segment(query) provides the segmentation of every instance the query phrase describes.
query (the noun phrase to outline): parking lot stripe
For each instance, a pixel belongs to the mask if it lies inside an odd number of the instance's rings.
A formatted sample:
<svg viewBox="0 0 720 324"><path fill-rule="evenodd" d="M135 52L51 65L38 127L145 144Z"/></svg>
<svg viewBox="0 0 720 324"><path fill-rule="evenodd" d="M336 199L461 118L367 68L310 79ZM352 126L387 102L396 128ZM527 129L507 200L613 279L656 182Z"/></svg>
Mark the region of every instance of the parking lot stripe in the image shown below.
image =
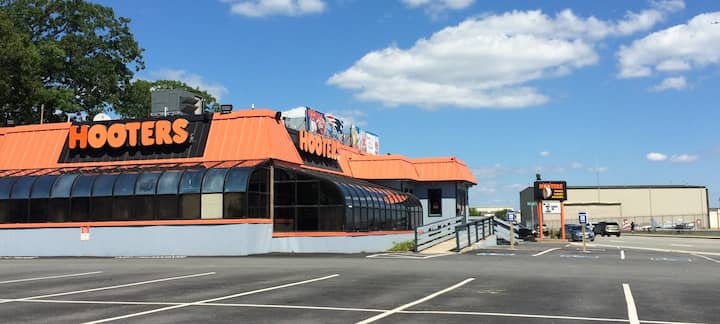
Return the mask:
<svg viewBox="0 0 720 324"><path fill-rule="evenodd" d="M636 307L629 284L625 283L622 284L627 305L629 324L640 324L639 320Z"/></svg>
<svg viewBox="0 0 720 324"><path fill-rule="evenodd" d="M632 249L638 250L642 250L662 252L680 253L691 254L700 254L705 255L720 256L720 253L716 252L693 251L683 250L666 249L656 248L639 247L633 246L619 246L600 244L590 244L587 246L610 247Z"/></svg>
<svg viewBox="0 0 720 324"><path fill-rule="evenodd" d="M620 252L620 256L621 260L625 260L625 254L624 250L621 250Z"/></svg>
<svg viewBox="0 0 720 324"><path fill-rule="evenodd" d="M700 257L705 259L716 263L720 263L720 261L718 260L713 259L706 256L701 255L697 254L692 254L693 256Z"/></svg>
<svg viewBox="0 0 720 324"><path fill-rule="evenodd" d="M506 313L480 312L456 311L409 311L401 311L398 313L405 314L452 315L462 315L499 317L522 318L554 319L560 320L581 321L617 322L628 323L627 319L606 318L586 317L567 316L557 315L558 316L550 315L528 314ZM640 323L661 324L702 324L695 322L683 322L661 321L648 321L644 320Z"/></svg>
<svg viewBox="0 0 720 324"><path fill-rule="evenodd" d="M160 282L182 279L204 276L215 274L215 272L209 272L205 273L174 277L152 280L139 282L120 285L111 286L82 290L51 294L28 297L17 299L11 299L3 301L0 301L0 303L4 303L18 301L24 301L34 299L38 299L54 297L76 294L99 291L113 289L129 287Z"/></svg>
<svg viewBox="0 0 720 324"><path fill-rule="evenodd" d="M254 294L264 292L300 285L309 283L333 278L339 276L339 274L334 274L328 276L297 282L271 287L251 291L220 297L204 300L165 307L147 311L109 318L94 321L84 323L86 324L104 323L117 320L130 318L164 311L202 304L228 299Z"/></svg>
<svg viewBox="0 0 720 324"><path fill-rule="evenodd" d="M21 282L32 281L41 280L52 279L63 278L79 276L89 275L102 273L102 271L96 271L92 272L78 273L72 274L60 275L52 276L40 277L21 279L2 281L0 281L0 284L4 284Z"/></svg>
<svg viewBox="0 0 720 324"><path fill-rule="evenodd" d="M537 253L531 256L540 256L544 254L548 253L555 250L559 250L561 248L552 248L545 250L541 252Z"/></svg>
<svg viewBox="0 0 720 324"><path fill-rule="evenodd" d="M386 312L377 315L362 321L361 321L356 324L364 324L371 323L413 306L421 303L436 297L447 292L451 291L468 283L474 280L476 278L469 278L450 287L449 287L417 300L395 308Z"/></svg>

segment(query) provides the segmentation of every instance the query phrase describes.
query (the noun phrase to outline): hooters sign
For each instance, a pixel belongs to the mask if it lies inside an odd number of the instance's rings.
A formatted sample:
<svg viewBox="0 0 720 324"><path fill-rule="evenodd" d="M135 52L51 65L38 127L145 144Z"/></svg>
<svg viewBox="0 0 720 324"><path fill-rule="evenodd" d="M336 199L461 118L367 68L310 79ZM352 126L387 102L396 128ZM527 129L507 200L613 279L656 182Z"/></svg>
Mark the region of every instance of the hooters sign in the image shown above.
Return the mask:
<svg viewBox="0 0 720 324"><path fill-rule="evenodd" d="M534 188L535 200L558 200L562 201L567 200L567 187L565 181L536 181L534 184Z"/></svg>
<svg viewBox="0 0 720 324"><path fill-rule="evenodd" d="M99 149L108 147L113 148L121 148L125 147L129 148L184 144L188 142L189 138L189 133L187 129L189 124L187 119L179 118L171 121L167 120L137 121L106 124L78 125L71 125L67 139L67 146L70 150L74 150L78 149L83 150L90 148L95 149Z"/></svg>
<svg viewBox="0 0 720 324"><path fill-rule="evenodd" d="M302 130L299 132L298 145L300 150L312 154L322 157L328 158L333 160L337 160L339 155L339 149L340 143L335 139L322 136Z"/></svg>

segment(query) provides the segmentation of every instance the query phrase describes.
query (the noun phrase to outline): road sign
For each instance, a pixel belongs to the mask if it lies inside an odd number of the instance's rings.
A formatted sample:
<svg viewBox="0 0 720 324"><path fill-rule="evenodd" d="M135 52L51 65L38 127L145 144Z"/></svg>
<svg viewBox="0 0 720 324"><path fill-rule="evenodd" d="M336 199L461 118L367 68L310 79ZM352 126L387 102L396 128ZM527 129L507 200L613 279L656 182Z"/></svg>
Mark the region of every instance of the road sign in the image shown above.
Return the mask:
<svg viewBox="0 0 720 324"><path fill-rule="evenodd" d="M507 218L508 222L512 222L511 223L515 221L515 215L514 211L508 211L507 214Z"/></svg>
<svg viewBox="0 0 720 324"><path fill-rule="evenodd" d="M90 227L88 226L81 226L80 240L81 240L85 241L90 239Z"/></svg>
<svg viewBox="0 0 720 324"><path fill-rule="evenodd" d="M537 204L537 202L535 201L530 201L526 202L526 205L529 206L536 206Z"/></svg>
<svg viewBox="0 0 720 324"><path fill-rule="evenodd" d="M579 223L582 224L587 224L587 213L585 212L579 212L578 215L579 219Z"/></svg>

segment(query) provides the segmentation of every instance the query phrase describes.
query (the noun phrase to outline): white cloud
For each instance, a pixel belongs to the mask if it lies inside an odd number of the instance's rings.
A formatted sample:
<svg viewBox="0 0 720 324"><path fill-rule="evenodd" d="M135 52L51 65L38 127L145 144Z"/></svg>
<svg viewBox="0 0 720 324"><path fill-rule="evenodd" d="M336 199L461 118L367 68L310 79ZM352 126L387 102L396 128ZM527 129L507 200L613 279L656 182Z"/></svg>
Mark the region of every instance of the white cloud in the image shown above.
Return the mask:
<svg viewBox="0 0 720 324"><path fill-rule="evenodd" d="M422 7L425 8L426 12L432 16L435 16L443 12L454 10L460 10L468 7L473 4L476 0L401 0L407 7L412 8L418 8Z"/></svg>
<svg viewBox="0 0 720 324"><path fill-rule="evenodd" d="M604 173L608 171L609 170L608 167L596 167L592 168L588 168L588 171L594 173Z"/></svg>
<svg viewBox="0 0 720 324"><path fill-rule="evenodd" d="M653 87L651 90L658 92L672 89L673 90L682 90L687 87L687 83L685 77L669 77L664 79L661 83Z"/></svg>
<svg viewBox="0 0 720 324"><path fill-rule="evenodd" d="M149 73L152 78L156 80L176 80L181 81L195 88L199 88L206 91L212 95L220 102L222 97L228 93L228 90L221 84L204 80L202 76L182 70L165 69L163 70L154 71Z"/></svg>
<svg viewBox="0 0 720 324"><path fill-rule="evenodd" d="M668 158L666 154L655 152L651 152L646 154L646 159L650 161L664 161Z"/></svg>
<svg viewBox="0 0 720 324"><path fill-rule="evenodd" d="M548 151L541 151L539 154L543 157L547 157L551 155L552 154Z"/></svg>
<svg viewBox="0 0 720 324"><path fill-rule="evenodd" d="M674 155L670 157L670 161L676 163L690 163L695 161L699 159L698 155L681 154L679 155Z"/></svg>
<svg viewBox="0 0 720 324"><path fill-rule="evenodd" d="M286 16L297 16L321 13L326 9L326 3L322 0L250 0L236 1L230 0L228 1L223 1L231 4L231 12L239 15L251 17L256 17L275 16L279 15Z"/></svg>
<svg viewBox="0 0 720 324"><path fill-rule="evenodd" d="M489 166L481 166L473 169L472 171L475 176L480 179L492 179L511 171L510 168L502 166L501 164L496 164Z"/></svg>
<svg viewBox="0 0 720 324"><path fill-rule="evenodd" d="M594 48L594 44L605 37L627 35L650 28L663 18L668 9L663 9L664 2L659 2L651 8L638 13L628 12L621 21L607 21L592 17L585 18L575 15L569 8L551 16L539 11L517 11L468 19L455 26L447 27L426 38L417 40L411 48L403 49L393 45L386 48L368 53L349 68L330 77L327 83L354 91L358 99L369 101L379 101L388 106L413 105L429 108L452 106L464 108L508 108L534 106L547 102L549 97L527 83L537 80L565 76L580 68L595 64L599 58Z"/></svg>
<svg viewBox="0 0 720 324"><path fill-rule="evenodd" d="M571 168L574 169L579 169L583 168L583 164L579 162L572 162L571 164Z"/></svg>
<svg viewBox="0 0 720 324"><path fill-rule="evenodd" d="M636 40L629 46L622 46L618 54L620 67L619 77L624 78L643 77L651 75L655 72L682 71L701 68L706 66L720 63L720 12L712 12L698 15L694 17L687 23L674 26L651 34L643 38Z"/></svg>

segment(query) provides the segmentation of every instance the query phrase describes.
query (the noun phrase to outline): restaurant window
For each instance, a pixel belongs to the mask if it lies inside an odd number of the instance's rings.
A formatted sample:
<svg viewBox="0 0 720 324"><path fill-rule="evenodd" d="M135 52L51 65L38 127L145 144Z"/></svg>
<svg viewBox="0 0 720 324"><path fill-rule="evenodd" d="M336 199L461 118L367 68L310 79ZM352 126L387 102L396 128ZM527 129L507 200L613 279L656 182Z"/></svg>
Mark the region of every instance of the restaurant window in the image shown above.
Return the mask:
<svg viewBox="0 0 720 324"><path fill-rule="evenodd" d="M158 180L157 189L156 206L155 206L157 218L162 220L177 219L181 217L178 211L179 200L178 197L178 191L180 179L182 176L183 172L178 170L170 170L162 173Z"/></svg>
<svg viewBox="0 0 720 324"><path fill-rule="evenodd" d="M4 178L0 178L0 222L5 223L9 222L8 217L9 219L9 207L10 203L9 202L10 192L14 183L17 178L11 177Z"/></svg>
<svg viewBox="0 0 720 324"><path fill-rule="evenodd" d="M90 201L90 206L91 210L90 219L92 221L107 221L113 219L113 202L114 198L112 197L114 184L118 176L117 174L100 174L96 179L92 187L92 193Z"/></svg>
<svg viewBox="0 0 720 324"><path fill-rule="evenodd" d="M114 185L113 196L113 203L112 220L130 220L137 219L137 213L140 208L142 208L140 202L134 195L136 184L139 174L135 173L123 173L118 176Z"/></svg>
<svg viewBox="0 0 720 324"><path fill-rule="evenodd" d="M247 195L248 181L253 168L231 168L227 173L225 179L223 199L223 218L237 219L238 218L248 218L247 202Z"/></svg>
<svg viewBox="0 0 720 324"><path fill-rule="evenodd" d="M93 184L97 177L98 176L92 176L84 175L77 178L72 186L70 202L70 213L72 221L87 221L91 220L90 215L90 197Z"/></svg>
<svg viewBox="0 0 720 324"><path fill-rule="evenodd" d="M24 223L28 221L29 205L30 192L35 179L35 177L28 176L19 178L14 184L10 195L9 218L9 223Z"/></svg>
<svg viewBox="0 0 720 324"><path fill-rule="evenodd" d="M441 189L429 189L428 192L429 216L442 216L442 193Z"/></svg>
<svg viewBox="0 0 720 324"><path fill-rule="evenodd" d="M49 200L51 189L58 176L50 175L44 175L37 178L32 188L30 203L30 212L28 222L47 222L49 219L49 212L50 208L49 204Z"/></svg>

